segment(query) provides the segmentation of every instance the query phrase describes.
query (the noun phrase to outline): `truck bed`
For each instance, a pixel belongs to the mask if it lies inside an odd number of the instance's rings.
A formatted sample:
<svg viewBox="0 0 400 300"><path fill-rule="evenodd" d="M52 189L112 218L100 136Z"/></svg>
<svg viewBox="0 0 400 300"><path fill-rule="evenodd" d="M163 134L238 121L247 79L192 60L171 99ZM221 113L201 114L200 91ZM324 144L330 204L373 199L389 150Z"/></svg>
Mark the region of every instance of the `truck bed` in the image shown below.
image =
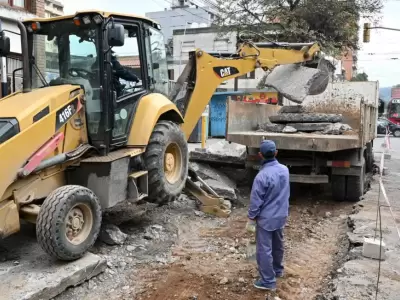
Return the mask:
<svg viewBox="0 0 400 300"><path fill-rule="evenodd" d="M292 134L267 132L245 131L234 131L229 133L227 139L232 142L248 146L254 148L258 148L262 140L267 139L274 140L278 149L291 150L313 151L330 152L354 148L357 148L359 144L359 137L356 135L326 135L318 134L298 133Z"/></svg>
<svg viewBox="0 0 400 300"><path fill-rule="evenodd" d="M227 131L226 135L228 141L244 145L253 148L258 148L262 140L267 139L275 140L278 149L327 152L331 152L350 149L361 148L367 143L376 137L376 118L378 102L378 82L339 82L337 83L330 83L324 93L314 96L309 96L304 100L303 105L310 112L336 114L342 114L344 120L343 123L350 125L354 130L343 135L330 135L307 133L283 133L261 132L256 131L258 124L262 124L269 121L269 117L278 113L281 106L265 104L248 103L239 101L228 100L227 107Z"/></svg>

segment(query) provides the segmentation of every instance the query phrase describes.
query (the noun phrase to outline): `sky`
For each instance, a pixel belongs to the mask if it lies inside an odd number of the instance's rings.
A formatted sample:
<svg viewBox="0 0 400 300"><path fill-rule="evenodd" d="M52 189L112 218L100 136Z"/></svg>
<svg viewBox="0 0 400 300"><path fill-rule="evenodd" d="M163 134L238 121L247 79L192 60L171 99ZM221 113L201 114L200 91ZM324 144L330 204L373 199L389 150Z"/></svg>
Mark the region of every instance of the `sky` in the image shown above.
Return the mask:
<svg viewBox="0 0 400 300"><path fill-rule="evenodd" d="M371 30L371 42L369 43L362 44L361 49L358 54L358 66L359 72L365 72L369 76L369 80L378 80L380 87L392 86L400 83L400 31L390 31L379 29ZM400 29L400 0L386 0L381 19L378 26L390 27ZM362 32L360 32L360 41L362 41Z"/></svg>
<svg viewBox="0 0 400 300"><path fill-rule="evenodd" d="M369 75L369 80L378 80L380 87L392 86L400 83L400 31L389 31L377 29L371 31L371 42L367 44L361 44L362 49L358 53L358 68L359 72L365 72ZM66 14L73 13L77 10L94 9L119 12L131 13L145 16L145 12L159 11L170 6L171 0L130 0L64 0L64 10ZM385 4L379 26L400 28L400 0L384 0ZM360 39L362 42L362 32L360 32ZM392 58L398 58L394 61Z"/></svg>

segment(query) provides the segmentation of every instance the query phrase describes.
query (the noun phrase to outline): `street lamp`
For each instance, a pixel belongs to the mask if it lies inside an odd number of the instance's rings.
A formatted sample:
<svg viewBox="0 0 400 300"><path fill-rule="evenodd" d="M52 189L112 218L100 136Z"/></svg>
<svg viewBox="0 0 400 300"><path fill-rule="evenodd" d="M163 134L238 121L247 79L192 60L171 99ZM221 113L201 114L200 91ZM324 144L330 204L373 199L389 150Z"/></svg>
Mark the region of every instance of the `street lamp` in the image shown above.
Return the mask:
<svg viewBox="0 0 400 300"><path fill-rule="evenodd" d="M180 53L179 70L179 77L181 73L182 54L183 42L185 37L187 26L188 25L192 24L192 22L186 22L185 25L184 32L181 42L180 49Z"/></svg>

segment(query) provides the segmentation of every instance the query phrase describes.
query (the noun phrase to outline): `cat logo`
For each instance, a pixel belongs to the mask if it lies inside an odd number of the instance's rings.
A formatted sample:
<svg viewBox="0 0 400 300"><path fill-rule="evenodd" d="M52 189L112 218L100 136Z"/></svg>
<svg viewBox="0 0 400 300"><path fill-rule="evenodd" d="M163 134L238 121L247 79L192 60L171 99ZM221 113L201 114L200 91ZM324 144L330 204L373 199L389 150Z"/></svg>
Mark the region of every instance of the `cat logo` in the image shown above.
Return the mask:
<svg viewBox="0 0 400 300"><path fill-rule="evenodd" d="M214 71L219 78L225 78L239 73L238 69L234 67L231 67L227 66L225 67L213 67Z"/></svg>
<svg viewBox="0 0 400 300"><path fill-rule="evenodd" d="M231 75L231 68L229 67L225 68L220 70L220 77L223 78Z"/></svg>

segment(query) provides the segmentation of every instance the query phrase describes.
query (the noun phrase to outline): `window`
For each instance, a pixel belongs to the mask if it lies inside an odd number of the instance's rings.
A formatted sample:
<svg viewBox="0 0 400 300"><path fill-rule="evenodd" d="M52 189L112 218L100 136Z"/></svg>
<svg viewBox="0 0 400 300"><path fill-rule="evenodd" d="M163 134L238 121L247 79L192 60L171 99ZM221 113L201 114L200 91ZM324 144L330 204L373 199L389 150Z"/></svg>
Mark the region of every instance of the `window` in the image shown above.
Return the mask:
<svg viewBox="0 0 400 300"><path fill-rule="evenodd" d="M174 78L174 69L169 69L168 72L168 76L169 80L172 80L173 82Z"/></svg>
<svg viewBox="0 0 400 300"><path fill-rule="evenodd" d="M101 108L100 89L100 73L98 69L99 63L97 57L99 27L93 24L88 26L76 27L69 19L57 22L47 22L42 24L40 34L30 34L29 38L33 40L34 47L35 65L32 74L32 83L34 88L39 88L46 84L53 86L67 84L79 85L84 87L86 95L86 111L88 116L89 132L93 137L99 133L102 107Z"/></svg>
<svg viewBox="0 0 400 300"><path fill-rule="evenodd" d="M168 70L166 52L165 47L164 38L161 32L154 29L150 27L150 47L151 57L154 88L156 92L161 93L168 96Z"/></svg>
<svg viewBox="0 0 400 300"><path fill-rule="evenodd" d="M7 4L11 6L25 8L26 6L26 0L0 0L0 4Z"/></svg>
<svg viewBox="0 0 400 300"><path fill-rule="evenodd" d="M114 87L117 93L117 97L120 98L142 89L140 62L138 40L138 28L125 26L125 44L121 47L113 47L112 51L114 52L111 62L117 65L118 70L114 68ZM136 83L135 78L140 79L140 82ZM117 62L112 62L115 57Z"/></svg>

